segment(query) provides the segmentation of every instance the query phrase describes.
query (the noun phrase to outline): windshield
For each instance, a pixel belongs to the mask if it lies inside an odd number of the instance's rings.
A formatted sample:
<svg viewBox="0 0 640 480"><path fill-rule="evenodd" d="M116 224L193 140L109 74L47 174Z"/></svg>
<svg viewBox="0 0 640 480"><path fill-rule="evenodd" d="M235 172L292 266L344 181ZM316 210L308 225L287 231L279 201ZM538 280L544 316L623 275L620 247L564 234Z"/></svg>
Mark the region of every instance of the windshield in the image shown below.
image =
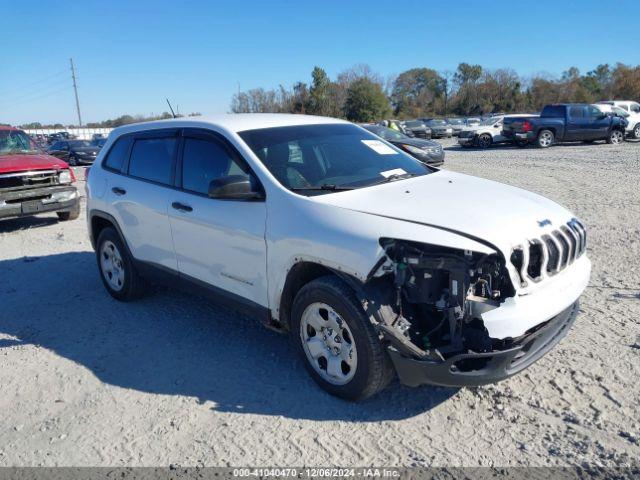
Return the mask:
<svg viewBox="0 0 640 480"><path fill-rule="evenodd" d="M480 122L480 125L484 126L488 126L492 125L497 122L500 121L500 117L489 117L491 118L484 119L484 120Z"/></svg>
<svg viewBox="0 0 640 480"><path fill-rule="evenodd" d="M407 127L412 128L422 128L424 125L424 123L420 121L406 121L405 124Z"/></svg>
<svg viewBox="0 0 640 480"><path fill-rule="evenodd" d="M364 128L378 136L386 140L391 141L402 141L411 138L402 133L392 129L386 127L376 126L365 126Z"/></svg>
<svg viewBox="0 0 640 480"><path fill-rule="evenodd" d="M25 132L18 130L0 130L0 155L4 155L21 153L22 154L34 154L41 153L34 142Z"/></svg>
<svg viewBox="0 0 640 480"><path fill-rule="evenodd" d="M621 108L616 106L613 106L612 109L613 113L624 118L629 117L630 115L628 112Z"/></svg>
<svg viewBox="0 0 640 480"><path fill-rule="evenodd" d="M330 193L332 189L326 187L359 188L381 183L389 179L428 174L433 171L413 158L384 142L378 137L354 125L348 124L323 124L279 127L244 131L238 134L282 185L293 190L300 190L306 194Z"/></svg>
<svg viewBox="0 0 640 480"><path fill-rule="evenodd" d="M448 122L449 124L454 125L460 125L464 124L464 121L461 119L449 119Z"/></svg>
<svg viewBox="0 0 640 480"><path fill-rule="evenodd" d="M75 148L80 148L89 147L93 146L90 141L84 140L73 140L68 142L70 147Z"/></svg>
<svg viewBox="0 0 640 480"><path fill-rule="evenodd" d="M431 120L427 123L430 125L438 126L442 126L446 125L446 122L443 120L433 119L435 120Z"/></svg>

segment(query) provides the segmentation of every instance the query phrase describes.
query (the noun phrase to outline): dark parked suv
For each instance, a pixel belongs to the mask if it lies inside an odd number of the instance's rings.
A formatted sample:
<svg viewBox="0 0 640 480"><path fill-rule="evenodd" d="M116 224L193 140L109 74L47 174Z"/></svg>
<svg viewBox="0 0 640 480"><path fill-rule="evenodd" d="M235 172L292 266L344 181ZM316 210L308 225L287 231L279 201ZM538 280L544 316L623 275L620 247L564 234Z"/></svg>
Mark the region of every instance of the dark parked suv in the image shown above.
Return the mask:
<svg viewBox="0 0 640 480"><path fill-rule="evenodd" d="M582 141L589 142L597 140L605 140L609 143L617 144L624 140L624 134L627 123L625 119L604 113L592 104L555 104L545 106L540 116L504 117L502 134L512 142L520 146L524 146L531 143L541 148L546 148L558 142L569 141Z"/></svg>

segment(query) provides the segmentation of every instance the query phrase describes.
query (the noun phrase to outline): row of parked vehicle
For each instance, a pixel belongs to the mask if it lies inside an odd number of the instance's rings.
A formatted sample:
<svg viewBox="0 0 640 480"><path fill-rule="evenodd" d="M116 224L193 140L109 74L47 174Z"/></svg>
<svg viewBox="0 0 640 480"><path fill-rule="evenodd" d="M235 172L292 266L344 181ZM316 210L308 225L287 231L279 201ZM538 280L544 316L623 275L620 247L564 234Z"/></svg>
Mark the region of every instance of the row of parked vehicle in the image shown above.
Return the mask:
<svg viewBox="0 0 640 480"><path fill-rule="evenodd" d="M409 146L423 150L427 148L434 148L434 144L424 144L418 140L458 137L458 143L463 147L489 148L493 145L512 144L519 146L535 145L543 149L557 143L567 141L580 141L589 142L604 140L610 143L618 143L627 138L640 139L640 102L616 100L615 101L602 101L595 104L556 104L545 106L540 114L511 114L497 113L482 117L460 118L427 118L403 121L395 120L383 120L377 124L376 134L413 155L425 156L424 152L412 151ZM370 130L374 127L364 126Z"/></svg>
<svg viewBox="0 0 640 480"><path fill-rule="evenodd" d="M426 139L437 138L450 138L454 136L458 136L465 128L474 127L480 124L484 118L480 117L458 118L437 118L428 117L403 121L392 119L380 121L379 125L387 127L400 132L410 137L414 137Z"/></svg>

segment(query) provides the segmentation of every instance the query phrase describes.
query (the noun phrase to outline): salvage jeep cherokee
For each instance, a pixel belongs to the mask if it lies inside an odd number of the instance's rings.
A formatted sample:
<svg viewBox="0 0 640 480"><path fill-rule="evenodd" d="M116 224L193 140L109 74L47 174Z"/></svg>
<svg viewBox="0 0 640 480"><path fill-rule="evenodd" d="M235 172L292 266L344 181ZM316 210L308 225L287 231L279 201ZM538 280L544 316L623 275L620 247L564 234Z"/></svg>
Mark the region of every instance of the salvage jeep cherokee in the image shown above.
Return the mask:
<svg viewBox="0 0 640 480"><path fill-rule="evenodd" d="M504 379L526 368L550 350L569 331L578 311L578 299L588 283L591 265L586 255L586 232L583 223L559 205L533 193L486 180L429 167L356 125L335 119L298 115L248 114L154 122L117 128L110 136L90 172L87 183L89 229L104 287L117 300L131 300L142 294L146 280L162 280L208 294L241 308L268 326L290 333L292 345L316 382L332 394L351 399L364 398L382 389L396 374L405 385L433 384L447 386L479 385Z"/></svg>

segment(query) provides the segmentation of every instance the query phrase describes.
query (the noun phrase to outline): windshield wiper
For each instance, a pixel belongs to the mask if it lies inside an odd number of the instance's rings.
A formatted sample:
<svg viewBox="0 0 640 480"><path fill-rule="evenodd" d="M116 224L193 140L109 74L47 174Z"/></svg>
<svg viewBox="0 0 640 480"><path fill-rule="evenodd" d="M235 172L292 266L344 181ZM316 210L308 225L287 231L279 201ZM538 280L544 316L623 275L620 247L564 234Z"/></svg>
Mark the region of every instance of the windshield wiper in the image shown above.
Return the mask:
<svg viewBox="0 0 640 480"><path fill-rule="evenodd" d="M382 180L374 183L370 185L377 185L391 182L393 181L405 179L417 176L419 176L419 174L413 173L404 173L400 174L393 174L386 177Z"/></svg>
<svg viewBox="0 0 640 480"><path fill-rule="evenodd" d="M290 190L293 191L346 191L355 189L352 187L343 186L332 184L324 184L320 186L296 187L291 187Z"/></svg>

